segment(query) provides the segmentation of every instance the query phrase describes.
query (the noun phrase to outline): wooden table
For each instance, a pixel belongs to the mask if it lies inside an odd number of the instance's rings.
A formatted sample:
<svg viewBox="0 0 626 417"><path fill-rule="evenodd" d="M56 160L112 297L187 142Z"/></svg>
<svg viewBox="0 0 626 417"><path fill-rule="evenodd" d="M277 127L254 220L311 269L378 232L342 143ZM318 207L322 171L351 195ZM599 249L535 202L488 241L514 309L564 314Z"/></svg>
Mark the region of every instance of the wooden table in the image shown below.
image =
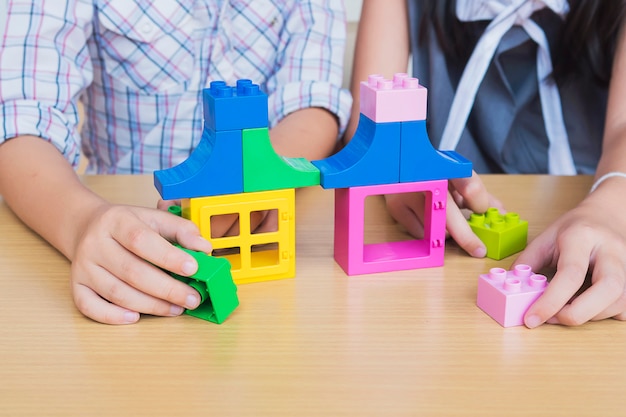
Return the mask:
<svg viewBox="0 0 626 417"><path fill-rule="evenodd" d="M185 316L173 318L145 317L135 326L100 325L80 315L72 302L68 284L69 264L62 256L24 226L0 200L0 416L347 416L626 416L626 323L609 320L574 328L546 325L532 331L522 327L502 328L475 306L477 276L495 266L508 267L513 260L471 259L449 241L445 267L352 277L347 277L332 259L333 192L312 188L299 191L297 199L297 275L295 279L239 286L240 307L222 326ZM530 223L531 239L549 222L582 199L591 184L591 177L485 176L489 189ZM89 187L116 202L154 206L157 196L150 176L124 177L84 177ZM369 202L370 234L396 233L379 200Z"/></svg>

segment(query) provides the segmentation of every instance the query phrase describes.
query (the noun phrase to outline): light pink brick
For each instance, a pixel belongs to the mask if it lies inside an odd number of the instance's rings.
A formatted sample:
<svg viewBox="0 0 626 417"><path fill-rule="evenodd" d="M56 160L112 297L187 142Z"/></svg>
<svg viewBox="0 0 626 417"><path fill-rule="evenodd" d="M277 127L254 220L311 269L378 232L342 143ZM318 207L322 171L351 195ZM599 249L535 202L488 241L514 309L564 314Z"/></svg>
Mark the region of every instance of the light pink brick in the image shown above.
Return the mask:
<svg viewBox="0 0 626 417"><path fill-rule="evenodd" d="M362 82L360 88L360 112L367 117L377 123L426 120L427 100L427 89L419 84L419 79L411 77L404 73L395 74L393 80L386 80L382 75L370 75L367 82Z"/></svg>
<svg viewBox="0 0 626 417"><path fill-rule="evenodd" d="M524 325L523 317L528 309L546 289L548 279L543 275L533 273L529 265L517 265L513 270L507 271L502 268L492 268L489 273L480 275L478 283L477 306L504 327Z"/></svg>

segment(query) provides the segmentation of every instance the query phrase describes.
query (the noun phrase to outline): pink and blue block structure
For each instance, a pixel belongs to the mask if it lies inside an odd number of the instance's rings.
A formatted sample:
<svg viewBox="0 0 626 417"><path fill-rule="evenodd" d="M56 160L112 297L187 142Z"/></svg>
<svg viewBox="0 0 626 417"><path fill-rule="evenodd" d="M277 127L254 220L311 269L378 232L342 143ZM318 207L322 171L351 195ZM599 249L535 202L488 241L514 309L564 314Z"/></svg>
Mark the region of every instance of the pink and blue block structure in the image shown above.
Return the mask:
<svg viewBox="0 0 626 417"><path fill-rule="evenodd" d="M503 327L519 326L524 324L524 316L528 309L544 292L548 284L546 276L534 273L529 265L519 264L509 271L502 268L492 268L489 273L480 275L478 282L477 301L477 306L496 321Z"/></svg>
<svg viewBox="0 0 626 417"><path fill-rule="evenodd" d="M312 162L321 172L320 184L324 188L335 188L335 237L334 256L339 265L350 275L441 266L444 259L447 179L471 176L472 163L454 151L439 151L433 148L426 131L427 90L415 79L403 73L395 75L393 80L388 80L379 75L372 75L360 86L361 102L359 123L353 138L343 150L326 159ZM364 207L366 197L374 195L395 194L419 191L425 195L424 239L364 245Z"/></svg>

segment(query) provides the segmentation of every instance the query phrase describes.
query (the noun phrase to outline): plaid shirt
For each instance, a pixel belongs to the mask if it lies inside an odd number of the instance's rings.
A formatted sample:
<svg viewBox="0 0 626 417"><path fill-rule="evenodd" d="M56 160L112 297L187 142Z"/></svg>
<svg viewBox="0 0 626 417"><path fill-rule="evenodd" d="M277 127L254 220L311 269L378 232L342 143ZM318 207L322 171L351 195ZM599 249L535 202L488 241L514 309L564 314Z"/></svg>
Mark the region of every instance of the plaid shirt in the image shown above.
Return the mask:
<svg viewBox="0 0 626 417"><path fill-rule="evenodd" d="M239 79L250 78L269 94L269 117L271 127L291 112L308 107L324 107L339 117L341 131L347 122L351 100L348 92L341 89L345 31L345 15L342 0L256 0L252 1L168 0L8 0L8 15L0 49L0 142L19 135L35 135L50 141L76 166L78 162L81 136L77 130L79 97L85 106L85 122L82 134L82 149L89 159L88 173L145 173L179 164L186 159L198 143L202 132L201 90L217 79L233 84Z"/></svg>

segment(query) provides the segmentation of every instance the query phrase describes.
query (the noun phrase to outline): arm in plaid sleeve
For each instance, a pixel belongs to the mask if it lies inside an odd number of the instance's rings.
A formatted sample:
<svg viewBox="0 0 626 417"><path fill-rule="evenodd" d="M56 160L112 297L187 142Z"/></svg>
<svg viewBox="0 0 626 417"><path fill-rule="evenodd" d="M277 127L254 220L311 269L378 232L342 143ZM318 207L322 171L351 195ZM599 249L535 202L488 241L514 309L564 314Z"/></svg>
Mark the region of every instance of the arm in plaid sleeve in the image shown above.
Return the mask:
<svg viewBox="0 0 626 417"><path fill-rule="evenodd" d="M316 107L326 109L338 119L340 133L344 130L348 120L351 103L350 92L341 88L343 71L343 62L346 34L345 10L342 2L331 0L298 1L285 23L277 57L276 71L268 80L269 104L270 120L275 122L298 110Z"/></svg>
<svg viewBox="0 0 626 417"><path fill-rule="evenodd" d="M91 61L86 44L86 39L91 29L91 20L93 16L93 3L85 0L70 0L54 3L42 1L8 0L6 22L0 48L0 144L13 137L28 135L37 136L50 142L74 165L78 165L79 145L77 98L81 91L92 81Z"/></svg>

